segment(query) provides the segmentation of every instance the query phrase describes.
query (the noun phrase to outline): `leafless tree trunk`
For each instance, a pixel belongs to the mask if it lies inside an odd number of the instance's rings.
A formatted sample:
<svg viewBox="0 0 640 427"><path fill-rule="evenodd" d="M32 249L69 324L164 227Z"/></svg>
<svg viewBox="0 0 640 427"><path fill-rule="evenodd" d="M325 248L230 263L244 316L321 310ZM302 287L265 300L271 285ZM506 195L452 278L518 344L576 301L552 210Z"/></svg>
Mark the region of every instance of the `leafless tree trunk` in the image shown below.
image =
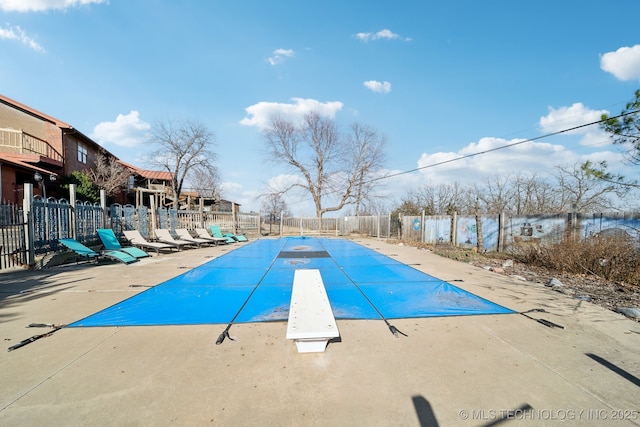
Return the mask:
<svg viewBox="0 0 640 427"><path fill-rule="evenodd" d="M482 218L480 213L480 209L478 199L476 199L475 214L476 227L477 237L477 249L479 253L484 251L483 237L483 233Z"/></svg>

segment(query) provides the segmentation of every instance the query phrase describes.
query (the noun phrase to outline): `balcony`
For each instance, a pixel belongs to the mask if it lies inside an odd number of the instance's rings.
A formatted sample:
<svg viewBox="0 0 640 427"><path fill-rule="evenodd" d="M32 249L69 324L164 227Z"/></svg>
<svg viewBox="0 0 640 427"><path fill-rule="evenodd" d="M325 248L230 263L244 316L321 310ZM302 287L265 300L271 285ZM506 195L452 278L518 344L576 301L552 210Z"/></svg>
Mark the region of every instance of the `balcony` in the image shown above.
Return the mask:
<svg viewBox="0 0 640 427"><path fill-rule="evenodd" d="M36 161L41 161L56 164L61 166L63 163L63 156L46 141L20 130L8 129L0 129L0 151L9 153L13 153L28 156L33 156Z"/></svg>

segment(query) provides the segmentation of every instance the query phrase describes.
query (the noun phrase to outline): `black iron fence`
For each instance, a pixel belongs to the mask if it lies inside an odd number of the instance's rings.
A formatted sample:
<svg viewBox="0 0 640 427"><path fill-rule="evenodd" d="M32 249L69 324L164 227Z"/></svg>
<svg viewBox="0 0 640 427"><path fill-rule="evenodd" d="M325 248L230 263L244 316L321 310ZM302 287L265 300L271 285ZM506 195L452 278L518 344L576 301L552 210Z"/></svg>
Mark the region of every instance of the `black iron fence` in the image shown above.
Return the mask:
<svg viewBox="0 0 640 427"><path fill-rule="evenodd" d="M25 243L25 218L22 207L4 202L0 204L0 270L18 266L22 266L27 264L27 249Z"/></svg>

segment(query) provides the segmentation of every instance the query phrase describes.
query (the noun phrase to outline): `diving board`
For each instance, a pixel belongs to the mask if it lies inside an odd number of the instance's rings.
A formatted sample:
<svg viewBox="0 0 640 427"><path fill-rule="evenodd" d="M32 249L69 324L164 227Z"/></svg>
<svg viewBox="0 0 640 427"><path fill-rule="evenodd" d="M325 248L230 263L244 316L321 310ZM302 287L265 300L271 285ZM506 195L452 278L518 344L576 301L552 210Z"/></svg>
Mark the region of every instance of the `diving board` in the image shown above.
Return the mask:
<svg viewBox="0 0 640 427"><path fill-rule="evenodd" d="M329 340L339 337L339 332L319 269L295 270L292 290L286 338L295 341L299 353L324 352Z"/></svg>

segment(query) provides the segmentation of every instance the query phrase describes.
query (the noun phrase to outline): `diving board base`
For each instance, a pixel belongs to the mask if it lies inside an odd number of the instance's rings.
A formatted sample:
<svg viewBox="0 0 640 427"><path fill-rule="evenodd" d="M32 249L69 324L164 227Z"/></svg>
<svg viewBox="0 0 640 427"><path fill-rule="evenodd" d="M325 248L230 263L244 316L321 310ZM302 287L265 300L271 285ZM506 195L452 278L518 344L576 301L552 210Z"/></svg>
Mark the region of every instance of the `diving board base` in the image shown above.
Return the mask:
<svg viewBox="0 0 640 427"><path fill-rule="evenodd" d="M296 270L294 276L286 338L295 341L299 353L324 352L330 339L339 338L339 332L319 270L315 269Z"/></svg>
<svg viewBox="0 0 640 427"><path fill-rule="evenodd" d="M305 353L324 352L328 344L329 339L315 340L295 339L296 346L299 353Z"/></svg>

